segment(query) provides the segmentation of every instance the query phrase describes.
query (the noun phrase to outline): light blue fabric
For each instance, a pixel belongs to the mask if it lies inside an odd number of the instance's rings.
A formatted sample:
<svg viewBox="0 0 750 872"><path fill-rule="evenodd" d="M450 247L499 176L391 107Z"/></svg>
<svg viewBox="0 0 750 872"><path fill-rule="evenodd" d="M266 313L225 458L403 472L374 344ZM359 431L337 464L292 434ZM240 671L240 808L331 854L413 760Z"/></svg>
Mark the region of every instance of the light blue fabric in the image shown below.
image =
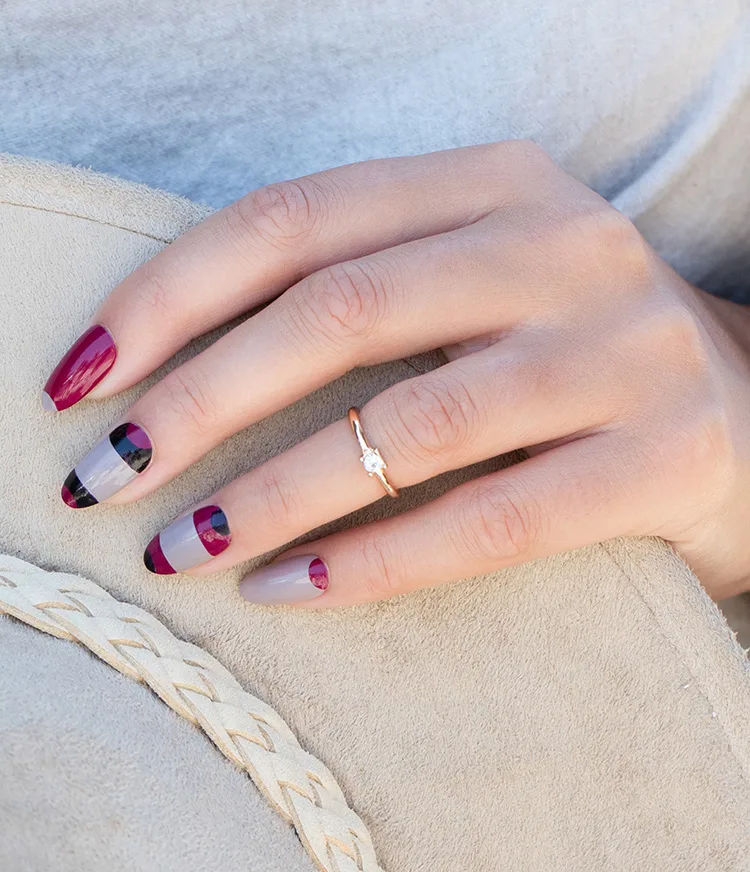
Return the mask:
<svg viewBox="0 0 750 872"><path fill-rule="evenodd" d="M220 206L264 183L352 161L433 150L514 137L534 137L569 170L616 203L686 277L725 295L750 290L750 5L747 0L479 0L219 0L32 0L0 0L0 150L85 165Z"/></svg>

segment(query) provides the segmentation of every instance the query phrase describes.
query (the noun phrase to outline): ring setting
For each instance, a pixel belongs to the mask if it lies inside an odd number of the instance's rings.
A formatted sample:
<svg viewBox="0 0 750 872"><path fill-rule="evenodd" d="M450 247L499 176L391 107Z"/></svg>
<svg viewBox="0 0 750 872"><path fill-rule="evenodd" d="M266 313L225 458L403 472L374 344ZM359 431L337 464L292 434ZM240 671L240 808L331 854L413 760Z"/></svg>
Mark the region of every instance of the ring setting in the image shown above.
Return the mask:
<svg viewBox="0 0 750 872"><path fill-rule="evenodd" d="M369 444L364 433L357 408L351 407L348 412L348 419L353 432L359 444L362 454L359 458L369 477L377 478L389 496L396 498L400 495L398 490L389 481L386 474L387 464L377 448Z"/></svg>

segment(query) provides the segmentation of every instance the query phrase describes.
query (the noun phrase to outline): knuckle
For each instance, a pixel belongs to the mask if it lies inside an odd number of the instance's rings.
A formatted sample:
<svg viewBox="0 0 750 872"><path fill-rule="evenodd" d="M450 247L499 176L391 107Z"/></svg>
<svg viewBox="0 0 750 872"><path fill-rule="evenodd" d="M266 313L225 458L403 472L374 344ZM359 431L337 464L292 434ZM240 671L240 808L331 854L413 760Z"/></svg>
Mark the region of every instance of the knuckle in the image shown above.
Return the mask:
<svg viewBox="0 0 750 872"><path fill-rule="evenodd" d="M625 355L635 364L642 362L652 379L640 386L647 392L655 382L661 384L668 378L683 385L683 389L699 399L707 395L720 395L720 386L713 383L715 377L709 338L705 333L697 315L679 298L650 295L643 300L627 301L626 316L621 318L610 340L609 347ZM654 363L658 359L661 369L657 374L654 368Z"/></svg>
<svg viewBox="0 0 750 872"><path fill-rule="evenodd" d="M375 535L366 534L358 543L358 565L362 566L362 583L364 587L365 600L370 601L388 599L403 592L400 585L400 576L394 563L393 556Z"/></svg>
<svg viewBox="0 0 750 872"><path fill-rule="evenodd" d="M594 207L573 219L573 232L586 242L582 250L597 253L597 263L606 276L617 277L621 286L629 291L650 286L651 266L650 250L646 242L633 223L621 213L607 204ZM609 284L613 284L610 277Z"/></svg>
<svg viewBox="0 0 750 872"><path fill-rule="evenodd" d="M421 465L431 464L438 458L460 450L481 427L482 415L478 402L469 389L457 379L433 378L428 380L414 379L395 388L390 414L384 415L385 427L390 430L390 440L396 449L409 463Z"/></svg>
<svg viewBox="0 0 750 872"><path fill-rule="evenodd" d="M264 523L268 523L272 529L288 530L295 525L297 520L302 517L303 508L301 494L293 476L280 471L263 470L259 474L259 480L257 484L257 491L262 508Z"/></svg>
<svg viewBox="0 0 750 872"><path fill-rule="evenodd" d="M371 334L383 316L389 284L385 275L369 264L350 262L333 265L312 276L303 292L298 297L298 312L303 327L309 336L319 341L321 337L335 345L366 337Z"/></svg>
<svg viewBox="0 0 750 872"><path fill-rule="evenodd" d="M514 562L527 559L534 554L536 544L540 541L543 532L544 516L541 507L533 499L514 490L506 484L480 484L475 493L472 507L463 520L463 538L473 555L479 554L493 561Z"/></svg>
<svg viewBox="0 0 750 872"><path fill-rule="evenodd" d="M241 245L246 247L249 241L256 239L275 246L286 246L298 244L313 233L320 219L321 198L315 185L308 180L295 180L271 184L250 193L235 202L224 211L228 233Z"/></svg>
<svg viewBox="0 0 750 872"><path fill-rule="evenodd" d="M690 408L689 420L680 427L674 427L670 438L666 440L674 469L682 470L691 476L696 475L706 478L710 487L718 486L733 479L736 468L736 448L733 437L730 416L725 406L718 401L704 401L702 409Z"/></svg>
<svg viewBox="0 0 750 872"><path fill-rule="evenodd" d="M606 203L597 201L571 207L565 206L564 210L557 216L558 220L552 224L554 231L558 234L560 243L575 250L584 250L589 251L593 248L598 250L605 243L608 238L615 238L619 225L619 215Z"/></svg>
<svg viewBox="0 0 750 872"><path fill-rule="evenodd" d="M667 322L664 326L666 336L676 348L680 350L687 359L686 361L703 368L707 368L709 364L708 350L706 346L706 339L699 321L694 312L684 305L675 305L670 307Z"/></svg>
<svg viewBox="0 0 750 872"><path fill-rule="evenodd" d="M540 222L536 240L549 254L553 254L577 280L568 290L578 300L581 294L601 296L602 288L606 288L608 295L630 299L644 299L653 293L655 262L651 250L635 226L627 218L595 194L572 208L566 207L560 210L557 205L545 209L545 218Z"/></svg>
<svg viewBox="0 0 750 872"><path fill-rule="evenodd" d="M212 432L220 420L218 403L208 379L196 369L188 373L178 369L168 375L162 383L165 404L170 415L176 419L177 426L185 433L204 437Z"/></svg>
<svg viewBox="0 0 750 872"><path fill-rule="evenodd" d="M646 325L651 344L658 348L660 356L664 359L678 359L682 373L695 375L709 370L710 363L706 340L698 318L690 308L677 300L658 307L657 311L650 311Z"/></svg>
<svg viewBox="0 0 750 872"><path fill-rule="evenodd" d="M602 251L607 252L624 268L630 267L631 272L633 268L644 269L649 263L649 248L643 237L634 224L623 214L608 204L603 207L593 211L590 230L595 242Z"/></svg>

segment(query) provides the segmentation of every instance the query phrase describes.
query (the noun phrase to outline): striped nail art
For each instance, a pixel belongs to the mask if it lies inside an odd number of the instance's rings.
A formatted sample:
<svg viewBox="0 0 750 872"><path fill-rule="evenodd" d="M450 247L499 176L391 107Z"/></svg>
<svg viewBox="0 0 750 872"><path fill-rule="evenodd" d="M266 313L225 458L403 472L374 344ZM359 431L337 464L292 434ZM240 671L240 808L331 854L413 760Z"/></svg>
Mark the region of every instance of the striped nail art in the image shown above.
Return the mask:
<svg viewBox="0 0 750 872"><path fill-rule="evenodd" d="M151 540L144 553L144 562L148 570L157 574L172 574L184 571L206 562L226 549L232 540L227 519L224 513L218 506L211 505L197 509L191 514L178 518Z"/></svg>
<svg viewBox="0 0 750 872"><path fill-rule="evenodd" d="M105 328L100 325L95 325L88 330L78 339L61 360L47 381L42 396L42 406L47 411L61 411L74 405L93 389L107 374L115 363L116 350L113 338Z"/></svg>
<svg viewBox="0 0 750 872"><path fill-rule="evenodd" d="M62 500L72 508L84 508L94 505L111 497L147 468L152 456L152 445L144 429L132 423L126 423L119 426L97 444L76 466L66 479L61 492Z"/></svg>

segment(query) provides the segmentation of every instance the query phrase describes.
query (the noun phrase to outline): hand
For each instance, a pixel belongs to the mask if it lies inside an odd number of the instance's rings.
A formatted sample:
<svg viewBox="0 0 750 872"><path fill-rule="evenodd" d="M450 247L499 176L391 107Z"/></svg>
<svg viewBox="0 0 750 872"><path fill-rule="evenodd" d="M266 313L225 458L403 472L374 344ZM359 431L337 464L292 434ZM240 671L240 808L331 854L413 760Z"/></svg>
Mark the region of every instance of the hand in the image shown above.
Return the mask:
<svg viewBox="0 0 750 872"><path fill-rule="evenodd" d="M361 409L364 432L388 463L387 476L398 489L523 446L531 457L513 467L464 484L417 510L325 538L293 551L242 582L243 595L258 602L296 602L317 608L373 600L474 575L620 535L657 535L672 543L716 598L745 589L750 577L750 377L747 312L691 287L656 256L629 221L527 142L508 142L422 156L362 163L259 189L207 219L121 283L99 309L94 324L62 362L46 387L46 407L64 409L83 396L110 396L140 381L193 338L263 303L274 301L142 395L120 426L75 468L62 492L68 505L134 501L166 483L227 437L352 369L443 346L449 362L436 371L396 384ZM364 473L349 422L341 420L231 483L153 539L144 558L152 572L214 572L270 550L384 496L379 480Z"/></svg>

